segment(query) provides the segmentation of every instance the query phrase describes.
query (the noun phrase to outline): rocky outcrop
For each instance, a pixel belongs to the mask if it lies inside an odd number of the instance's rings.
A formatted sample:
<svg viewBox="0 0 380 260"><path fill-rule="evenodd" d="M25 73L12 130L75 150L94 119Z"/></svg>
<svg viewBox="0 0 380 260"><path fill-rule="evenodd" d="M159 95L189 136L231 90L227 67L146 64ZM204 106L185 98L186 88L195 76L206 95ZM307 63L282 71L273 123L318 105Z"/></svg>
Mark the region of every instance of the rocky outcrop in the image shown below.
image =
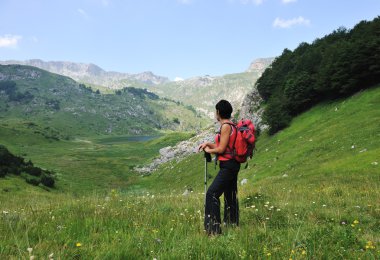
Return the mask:
<svg viewBox="0 0 380 260"><path fill-rule="evenodd" d="M274 58L261 58L254 60L250 65L246 72L257 72L261 74L262 74L267 67L273 62Z"/></svg>
<svg viewBox="0 0 380 260"><path fill-rule="evenodd" d="M153 162L148 165L143 166L134 168L135 171L141 174L148 174L152 172L158 168L162 164L171 161L175 160L178 162L190 155L198 152L198 146L202 143L207 141L209 142L213 142L215 131L215 127L210 127L210 128L201 132L195 136L188 140L180 142L174 146L165 147L159 150L159 154L160 153L159 157L153 160Z"/></svg>
<svg viewBox="0 0 380 260"><path fill-rule="evenodd" d="M263 101L261 97L258 92L257 88L256 87L248 93L244 99L242 103L241 109L239 117L241 118L245 118L249 119L253 122L255 126L261 130L265 130L269 126L262 122L262 117L264 110L261 106L261 105Z"/></svg>
<svg viewBox="0 0 380 260"><path fill-rule="evenodd" d="M255 84L252 89L247 93L242 102L239 117L244 118L250 119L260 130L264 130L269 127L263 122L262 117L264 110L261 105L262 105L263 100L259 94ZM258 73L259 78L268 66L273 62L274 58L261 58L253 61L250 66L246 72L254 72Z"/></svg>

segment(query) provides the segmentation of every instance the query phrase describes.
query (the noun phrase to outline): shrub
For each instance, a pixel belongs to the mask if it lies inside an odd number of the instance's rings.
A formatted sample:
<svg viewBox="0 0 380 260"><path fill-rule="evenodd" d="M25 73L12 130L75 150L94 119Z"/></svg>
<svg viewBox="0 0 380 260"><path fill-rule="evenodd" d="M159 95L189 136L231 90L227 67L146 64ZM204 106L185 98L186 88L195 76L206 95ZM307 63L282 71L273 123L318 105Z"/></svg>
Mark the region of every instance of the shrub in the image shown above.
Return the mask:
<svg viewBox="0 0 380 260"><path fill-rule="evenodd" d="M34 176L26 175L25 179L27 183L37 186L40 184L40 178L38 178Z"/></svg>
<svg viewBox="0 0 380 260"><path fill-rule="evenodd" d="M43 174L41 178L41 182L43 185L51 188L54 187L55 181L53 177L49 175Z"/></svg>
<svg viewBox="0 0 380 260"><path fill-rule="evenodd" d="M41 169L37 167L30 166L26 168L25 171L29 174L33 176L37 176L37 177L41 175L42 171Z"/></svg>

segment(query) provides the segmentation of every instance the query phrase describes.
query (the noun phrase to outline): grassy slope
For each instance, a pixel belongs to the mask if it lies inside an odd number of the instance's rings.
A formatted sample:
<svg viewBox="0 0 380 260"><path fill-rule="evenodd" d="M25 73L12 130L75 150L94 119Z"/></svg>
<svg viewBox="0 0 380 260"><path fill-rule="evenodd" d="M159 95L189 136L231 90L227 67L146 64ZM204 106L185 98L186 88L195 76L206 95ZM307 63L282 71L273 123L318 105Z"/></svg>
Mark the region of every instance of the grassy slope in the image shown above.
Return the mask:
<svg viewBox="0 0 380 260"><path fill-rule="evenodd" d="M10 101L8 95L0 91L0 117L2 122L12 119L19 118L32 121L37 124L56 129L62 137L72 138L76 136L99 135L148 134L154 132L158 133L158 128L185 131L196 129L204 125L205 119L201 119L192 111L184 106L160 99L151 99L144 95L134 95L129 92L120 95L110 94L98 94L80 87L77 83L70 78L48 72L34 67L13 65L5 66L0 66L0 74L14 81L18 92L23 93L29 91L34 97L30 102L20 101L22 102ZM173 106L178 114L183 114L181 125L174 123L172 114ZM58 108L48 106L52 101L58 102Z"/></svg>
<svg viewBox="0 0 380 260"><path fill-rule="evenodd" d="M160 148L177 143L179 141L190 137L191 133L166 133L157 139L145 142L127 142L125 136L115 137L113 142L107 141L112 137L106 136L90 136L84 138L66 141L56 141L49 138L49 131L37 125L30 127L29 123L21 120L12 120L5 123L0 123L0 143L9 148L12 153L22 156L27 159L31 159L37 166L55 171L58 178L57 184L58 192L67 192L81 194L96 190L103 190L107 188L112 188L125 189L132 183L136 182L136 174L132 172L132 168L137 165L143 164L152 159ZM17 189L10 180L6 187L11 190L19 190L23 188ZM0 187L5 188L2 184Z"/></svg>
<svg viewBox="0 0 380 260"><path fill-rule="evenodd" d="M295 119L289 128L272 137L265 135L261 136L257 145L258 151L248 170L242 170L239 179L248 178L248 184L240 187L240 197L243 205L259 207L258 213L254 208L242 209L242 226L247 229L241 232L253 232L247 236L254 241L262 235L268 239L260 242L262 249L266 243L269 251L277 251L278 257L286 257L286 252L291 253L291 248L298 244L308 248L308 254L323 256L349 256L354 253L358 258L364 254L360 250L365 248L367 241L376 241L379 246L380 207L380 170L379 166L380 142L380 87L356 94L347 100L319 105ZM180 194L187 187L193 187L196 193L201 192L203 188L203 159L201 155L194 155L175 166L167 165L162 167L160 171L145 180L145 186L158 192L162 191ZM264 200L275 207L269 212L263 205ZM351 226L354 220L358 220L360 224ZM210 165L211 175L217 174ZM284 248L283 242L288 242L288 249ZM278 207L282 210L278 213L273 211ZM261 195L256 201L257 194ZM241 235L240 239L247 238Z"/></svg>
<svg viewBox="0 0 380 260"><path fill-rule="evenodd" d="M284 259L321 258L332 259L336 258L373 259L380 257L380 207L380 166L374 163L379 163L380 145L380 111L378 105L380 101L380 88L375 88L358 94L346 100L317 106L295 119L290 127L272 137L262 135L257 143L258 151L248 170L242 170L239 179L248 178L248 184L239 187L239 194L241 210L241 225L238 229L224 228L224 234L214 239L207 238L202 232L203 180L203 161L200 153L178 163L165 165L154 174L139 181L138 189L144 196L125 195L122 190L110 191L107 195L97 194L76 198L61 194L48 198L40 198L31 194L28 201L16 197L5 200L0 209L9 213L2 213L0 228L5 231L0 233L0 256L27 257L26 247L34 248L33 255L46 258L52 252L56 257L71 258L111 259L120 258L198 259L269 258ZM189 196L181 196L186 186L191 186L195 191ZM210 169L211 175L215 175L215 171Z"/></svg>

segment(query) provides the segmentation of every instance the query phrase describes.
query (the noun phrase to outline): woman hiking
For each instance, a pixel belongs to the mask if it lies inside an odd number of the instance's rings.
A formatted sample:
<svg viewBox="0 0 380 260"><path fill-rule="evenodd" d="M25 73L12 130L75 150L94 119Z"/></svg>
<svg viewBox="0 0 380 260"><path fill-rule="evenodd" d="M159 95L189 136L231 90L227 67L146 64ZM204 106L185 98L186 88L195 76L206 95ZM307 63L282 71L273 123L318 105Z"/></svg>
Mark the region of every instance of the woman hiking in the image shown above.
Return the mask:
<svg viewBox="0 0 380 260"><path fill-rule="evenodd" d="M230 103L225 100L220 100L216 105L216 118L220 124L220 130L215 139L215 143L206 142L200 145L199 149L211 154L215 154L216 158L219 162L220 169L217 175L207 191L206 196L205 213L204 226L208 235L212 235L221 234L220 202L219 198L223 193L225 206L224 211L224 225L239 225L239 210L237 196L237 179L240 168L240 163L233 159L233 148L235 140L237 136L237 131L235 126L230 119L233 109Z"/></svg>

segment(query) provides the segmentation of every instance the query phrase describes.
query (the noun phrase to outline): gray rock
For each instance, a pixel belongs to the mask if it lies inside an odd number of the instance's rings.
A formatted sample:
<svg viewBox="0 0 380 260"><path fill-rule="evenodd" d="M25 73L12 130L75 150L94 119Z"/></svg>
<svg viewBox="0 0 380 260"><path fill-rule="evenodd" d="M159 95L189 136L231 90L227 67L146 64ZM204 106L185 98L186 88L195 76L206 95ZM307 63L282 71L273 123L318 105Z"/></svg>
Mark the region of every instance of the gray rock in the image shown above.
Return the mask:
<svg viewBox="0 0 380 260"><path fill-rule="evenodd" d="M214 138L215 133L214 132L214 128L210 128L206 130L199 133L195 136L189 139L178 143L174 146L165 147L159 150L160 156L152 161L149 165L145 165L141 167L135 167L134 170L141 174L145 174L150 173L157 169L161 164L169 162L175 160L178 162L182 160L188 156L194 153L198 152L198 146L202 143L207 141L212 142Z"/></svg>
<svg viewBox="0 0 380 260"><path fill-rule="evenodd" d="M244 180L241 180L240 184L243 185L247 184L248 182L248 180L246 179L242 179Z"/></svg>
<svg viewBox="0 0 380 260"><path fill-rule="evenodd" d="M253 122L256 128L261 128L259 129L264 130L268 128L268 125L264 124L262 121L262 117L264 110L261 106L261 105L263 101L261 97L258 92L257 88L256 87L251 91L250 91L244 99L241 108L240 114L240 118L244 118L249 119Z"/></svg>

